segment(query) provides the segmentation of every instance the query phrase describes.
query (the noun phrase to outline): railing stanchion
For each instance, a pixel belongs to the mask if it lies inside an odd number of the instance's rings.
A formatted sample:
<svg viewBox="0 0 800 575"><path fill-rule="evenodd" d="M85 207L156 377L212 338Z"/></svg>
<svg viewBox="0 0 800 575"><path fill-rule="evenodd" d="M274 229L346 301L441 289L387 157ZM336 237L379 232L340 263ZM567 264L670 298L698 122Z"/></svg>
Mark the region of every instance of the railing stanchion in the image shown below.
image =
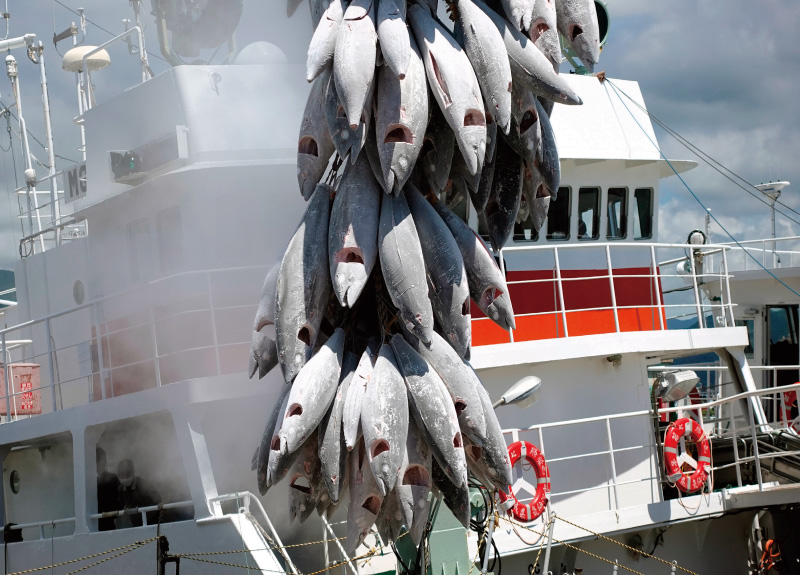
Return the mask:
<svg viewBox="0 0 800 575"><path fill-rule="evenodd" d="M503 254L503 250L500 248L499 255L500 268L503 278L503 279L507 281L507 276ZM514 343L514 339L513 328L508 330L509 335L509 339L510 343Z"/></svg>
<svg viewBox="0 0 800 575"><path fill-rule="evenodd" d="M221 366L219 348L215 314L211 278L211 272L207 272L207 284L209 303L208 301L211 320L212 337L213 341L215 358L216 363L217 375L221 375Z"/></svg>
<svg viewBox="0 0 800 575"><path fill-rule="evenodd" d="M612 261L611 262L610 246L606 245L605 247L607 266L610 289L615 326L615 332L620 334L619 312L618 314L617 304L613 274Z"/></svg>
<svg viewBox="0 0 800 575"><path fill-rule="evenodd" d="M49 317L45 322L45 328L47 341L48 359L48 366L49 370L52 407L54 412L58 410L56 398L56 393L55 388L56 384L54 367L53 362L52 340L50 320Z"/></svg>
<svg viewBox="0 0 800 575"><path fill-rule="evenodd" d="M658 267L655 252L655 247L651 245L650 248L651 255L652 275L653 288L656 298L660 330L665 330L663 311L663 300L658 280Z"/></svg>
<svg viewBox="0 0 800 575"><path fill-rule="evenodd" d="M566 310L560 264L558 252L558 247L554 247L554 255L556 271L556 277L561 307L561 312L564 325L564 337L569 337L569 332L567 322Z"/></svg>
<svg viewBox="0 0 800 575"><path fill-rule="evenodd" d="M609 451L609 455L611 467L615 504L615 508L618 518L619 516L619 500L618 491L617 476L614 455L612 436L610 423L610 419L605 419L607 434Z"/></svg>
<svg viewBox="0 0 800 575"><path fill-rule="evenodd" d="M733 449L735 465L737 480L738 488L743 486L740 467L738 447L738 440L736 430L733 409L729 409L731 432L732 430Z"/></svg>
<svg viewBox="0 0 800 575"><path fill-rule="evenodd" d="M156 326L154 310L151 305L149 309L150 315L149 319L150 327L150 331L153 354L154 370L156 382L156 387L161 387L160 365L157 342Z"/></svg>
<svg viewBox="0 0 800 575"><path fill-rule="evenodd" d="M0 336L0 342L2 346L2 358L4 374L5 390L6 414L6 421L11 421L10 392L12 388L10 381L6 340L6 334L2 333Z"/></svg>
<svg viewBox="0 0 800 575"><path fill-rule="evenodd" d="M698 278L695 264L694 249L693 250L689 260L691 268L691 274L694 297L699 329L703 329L706 328L703 313L701 307L701 301L698 286Z"/></svg>
<svg viewBox="0 0 800 575"><path fill-rule="evenodd" d="M733 309L733 304L731 296L730 287L730 276L728 268L727 255L727 250L723 249L722 254L724 269L724 275L727 298L727 311L729 315L730 323L731 327L735 326L734 314Z"/></svg>
<svg viewBox="0 0 800 575"><path fill-rule="evenodd" d="M758 442L755 428L752 401L747 402L749 414L749 422L751 430L751 435L753 443L753 453L754 463L759 489L759 491L763 491L763 484L759 458Z"/></svg>

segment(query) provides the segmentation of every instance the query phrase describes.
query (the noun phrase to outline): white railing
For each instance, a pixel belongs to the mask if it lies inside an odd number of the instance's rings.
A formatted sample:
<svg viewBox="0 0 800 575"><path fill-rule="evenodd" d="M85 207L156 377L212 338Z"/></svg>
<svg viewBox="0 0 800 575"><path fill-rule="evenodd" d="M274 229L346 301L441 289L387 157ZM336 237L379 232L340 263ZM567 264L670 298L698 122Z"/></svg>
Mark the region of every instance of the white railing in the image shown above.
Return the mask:
<svg viewBox="0 0 800 575"><path fill-rule="evenodd" d="M764 268L771 269L791 268L800 266L800 236L787 236L787 237L759 239L723 244L731 248L728 258L728 270L733 271L742 271L759 270ZM712 258L712 269L719 269L719 264L716 258Z"/></svg>
<svg viewBox="0 0 800 575"><path fill-rule="evenodd" d="M667 329L669 320L683 320L701 329L706 328L709 317L714 328L734 326L733 304L730 294L726 254L731 248L723 245L689 246L685 244L662 244L631 242L587 243L508 247L501 251L500 265L506 275L512 302L515 306L517 329L503 340L494 343L632 331L659 331ZM715 255L721 262L717 271L707 270L704 261ZM718 283L719 297L710 298L706 290L710 282ZM473 326L480 330L492 320L482 317L473 319ZM540 276L536 278L517 278L532 274ZM536 291L540 297L529 296Z"/></svg>
<svg viewBox="0 0 800 575"><path fill-rule="evenodd" d="M266 272L266 266L242 267L186 272L153 281L137 289L99 299L11 327L0 330L0 357L4 358L5 381L10 381L14 363L32 363L42 365L40 387L33 391L41 395L42 413L48 412L187 379L246 372L246 361L226 361L226 358L250 345L250 322L256 311L257 301L239 305L228 305L215 293L214 280L221 276L239 273L252 274L254 286ZM26 415L16 408L17 402L32 391L12 389L11 393L1 390L0 402L4 402L6 411L4 423ZM221 340L216 326L225 319L229 325L231 316L236 319L237 333L240 319L246 323L241 335ZM99 321L116 307L131 310L122 325L115 327L115 320ZM188 294L179 284L190 280L193 289ZM194 328L182 331L175 327L182 322ZM175 282L179 289L169 292L170 282ZM31 341L41 346L38 350Z"/></svg>
<svg viewBox="0 0 800 575"><path fill-rule="evenodd" d="M594 502L600 501L597 491L606 492L609 505L607 509L590 509L587 513L606 510L619 513L629 498L620 493L627 486L644 485L652 493L658 492L667 482L659 454L663 430L659 430L658 437L654 434L659 416L673 414L701 417L704 412L712 414L711 418L702 420L709 438L718 446L720 441L730 441L735 461L713 467L712 472L735 467L738 486L755 483L762 491L766 485L762 478L761 464L769 460L800 455L797 451L774 449L766 454L759 452L758 437L788 428L785 422L773 422L774 427L756 425L752 410L752 402L746 400L751 397L767 399L778 394L800 390L799 383L791 386L747 392L701 403L587 418L534 425L529 427L503 430L507 443L523 440L535 445L545 456L549 469L552 488L550 496L554 509L558 510L559 502L583 494L591 495ZM648 466L649 472L636 471L631 467L619 477L617 470L623 457ZM725 406L727 426L720 428L712 413ZM523 470L519 464L514 467L515 483L523 477ZM740 455L741 445L744 440L752 453ZM754 480L747 481L748 473L754 474ZM570 468L574 461L580 468ZM524 502L531 498L519 498Z"/></svg>

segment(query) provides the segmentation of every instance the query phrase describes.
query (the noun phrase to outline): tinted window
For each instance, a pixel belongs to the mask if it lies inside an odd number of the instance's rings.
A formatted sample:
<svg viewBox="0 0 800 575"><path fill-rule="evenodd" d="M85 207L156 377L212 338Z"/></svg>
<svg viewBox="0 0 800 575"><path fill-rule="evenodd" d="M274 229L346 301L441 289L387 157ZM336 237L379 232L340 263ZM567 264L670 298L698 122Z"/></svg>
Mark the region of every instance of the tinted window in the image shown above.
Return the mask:
<svg viewBox="0 0 800 575"><path fill-rule="evenodd" d="M600 188L580 188L578 202L578 237L581 240L594 239L599 239L600 215Z"/></svg>
<svg viewBox="0 0 800 575"><path fill-rule="evenodd" d="M653 189L635 189L635 196L634 227L633 229L634 239L648 239L652 238L653 202Z"/></svg>
<svg viewBox="0 0 800 575"><path fill-rule="evenodd" d="M609 188L608 193L608 202L607 206L608 212L608 223L607 238L612 239L622 239L626 237L627 227L627 188Z"/></svg>
<svg viewBox="0 0 800 575"><path fill-rule="evenodd" d="M551 201L547 221L547 240L567 240L570 236L570 199L571 191L569 187L560 187L556 199Z"/></svg>

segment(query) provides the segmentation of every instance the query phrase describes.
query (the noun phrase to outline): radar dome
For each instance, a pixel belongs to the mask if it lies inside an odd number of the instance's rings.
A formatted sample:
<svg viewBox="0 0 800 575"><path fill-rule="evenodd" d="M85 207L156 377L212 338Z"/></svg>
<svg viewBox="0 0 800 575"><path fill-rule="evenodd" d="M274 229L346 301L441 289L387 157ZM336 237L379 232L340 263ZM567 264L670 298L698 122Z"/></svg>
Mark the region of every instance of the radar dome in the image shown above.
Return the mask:
<svg viewBox="0 0 800 575"><path fill-rule="evenodd" d="M240 65L265 65L288 64L288 59L284 52L274 44L264 41L257 41L246 46L240 51L235 60L235 64Z"/></svg>

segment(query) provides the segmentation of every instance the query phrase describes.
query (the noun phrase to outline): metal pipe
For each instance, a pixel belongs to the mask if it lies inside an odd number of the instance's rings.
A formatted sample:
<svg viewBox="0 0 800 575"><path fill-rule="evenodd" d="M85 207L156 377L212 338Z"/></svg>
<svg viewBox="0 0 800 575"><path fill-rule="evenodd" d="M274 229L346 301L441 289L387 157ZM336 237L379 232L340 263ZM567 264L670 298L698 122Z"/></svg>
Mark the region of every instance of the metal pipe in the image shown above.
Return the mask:
<svg viewBox="0 0 800 575"><path fill-rule="evenodd" d="M96 53L117 42L128 37L135 32L137 34L141 53L140 57L142 64L142 82L147 81L149 74L149 65L145 49L144 36L141 27L134 26L121 34L85 53L82 59L82 69L84 74L83 83L83 92L88 98L87 109L93 108L91 86L90 71L88 67L88 58Z"/></svg>
<svg viewBox="0 0 800 575"><path fill-rule="evenodd" d="M751 431L751 435L753 442L753 448L755 468L759 487L759 491L763 491L763 484L761 471L759 461L759 454L757 438L755 429L753 409L752 402L747 402L749 413L749 420Z"/></svg>
<svg viewBox="0 0 800 575"><path fill-rule="evenodd" d="M698 325L699 329L703 329L706 327L701 306L701 301L699 293L697 273L696 271L695 262L694 250L692 250L692 254L689 260L691 267L692 284L695 300L695 304L698 321Z"/></svg>
<svg viewBox="0 0 800 575"><path fill-rule="evenodd" d="M568 329L567 320L562 281L560 263L558 252L559 248L555 246L554 251L554 255L556 271L556 276L559 296L561 303L561 312L564 325L564 337L569 337L569 333Z"/></svg>
<svg viewBox="0 0 800 575"><path fill-rule="evenodd" d="M10 391L11 387L10 382L10 376L9 367L7 359L6 333L0 333L0 344L2 347L2 359L4 372L6 411L6 420L10 421L11 416L10 397Z"/></svg>
<svg viewBox="0 0 800 575"><path fill-rule="evenodd" d="M620 333L620 328L614 282L612 264L610 252L610 246L606 245L605 249L610 289L615 325L615 329L616 333Z"/></svg>
<svg viewBox="0 0 800 575"><path fill-rule="evenodd" d="M614 456L612 436L611 431L610 420L606 417L606 426L609 449L609 455L611 467L615 502L615 508L618 516L619 510L619 501L617 479L616 469Z"/></svg>
<svg viewBox="0 0 800 575"><path fill-rule="evenodd" d="M495 518L492 516L489 521L489 526L485 546L485 552L481 574L486 575L488 570L489 556L491 550L491 546L493 534L496 522Z"/></svg>
<svg viewBox="0 0 800 575"><path fill-rule="evenodd" d="M549 566L554 528L557 517L555 513L551 511L548 502L548 515L550 519L550 522L547 533L547 542L543 567L542 572L545 575L549 574Z"/></svg>
<svg viewBox="0 0 800 575"><path fill-rule="evenodd" d="M56 170L53 138L52 131L48 86L44 58L44 50L42 42L38 42L38 56L40 71L45 127L45 133L48 156L50 183L51 213L51 220L55 236L55 241L56 245L60 245L61 241L61 231L58 225L60 218L60 208L58 202L57 182L55 176Z"/></svg>
<svg viewBox="0 0 800 575"><path fill-rule="evenodd" d="M733 410L732 409L729 411L730 415L730 422L732 434L732 438L734 450L734 456L738 487L742 487L742 480L740 466L738 447L738 442L735 425Z"/></svg>
<svg viewBox="0 0 800 575"><path fill-rule="evenodd" d="M51 329L50 320L45 320L45 327L47 340L48 358L48 365L51 384L50 386L51 392L51 399L53 407L53 412L58 410L56 399L56 394L55 389L56 383L53 362L53 355L51 343L52 340L51 335Z"/></svg>

